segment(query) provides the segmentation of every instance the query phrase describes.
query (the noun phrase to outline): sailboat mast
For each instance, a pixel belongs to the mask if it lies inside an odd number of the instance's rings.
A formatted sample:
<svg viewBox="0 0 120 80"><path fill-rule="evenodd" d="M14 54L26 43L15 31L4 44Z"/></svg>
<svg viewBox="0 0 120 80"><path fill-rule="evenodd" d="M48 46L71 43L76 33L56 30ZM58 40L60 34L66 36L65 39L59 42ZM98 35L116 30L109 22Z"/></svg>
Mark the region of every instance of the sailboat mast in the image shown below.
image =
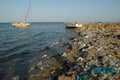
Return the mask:
<svg viewBox="0 0 120 80"><path fill-rule="evenodd" d="M25 20L26 23L27 19L30 9L32 1L33 0L29 0L29 5L26 13Z"/></svg>

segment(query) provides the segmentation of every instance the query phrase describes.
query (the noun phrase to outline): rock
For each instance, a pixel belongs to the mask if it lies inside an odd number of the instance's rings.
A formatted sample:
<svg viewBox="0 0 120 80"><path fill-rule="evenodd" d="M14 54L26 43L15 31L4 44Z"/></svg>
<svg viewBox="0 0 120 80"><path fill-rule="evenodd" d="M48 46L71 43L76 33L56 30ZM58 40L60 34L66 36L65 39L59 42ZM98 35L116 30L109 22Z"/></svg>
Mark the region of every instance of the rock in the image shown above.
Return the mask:
<svg viewBox="0 0 120 80"><path fill-rule="evenodd" d="M120 50L120 36L119 27L116 27L116 23L101 23L103 22L97 23L91 23L87 24L87 26L83 28L83 27L80 28L75 30L76 32L76 36L75 38L71 38L71 42L67 43L69 44L63 44L69 48L60 56L59 54L59 57L63 57L65 58L60 58L60 61L58 61L62 68L60 69L54 70L50 72L51 76L52 76L51 80L88 80L115 80L113 79L119 80L120 68L120 54L119 56ZM72 75L75 75L73 76L77 78L75 79L76 78L73 79ZM45 58L48 56L42 56ZM44 68L43 70L46 69L48 68ZM42 64L37 64L40 65ZM66 60L67 59L69 60ZM49 67L50 69L50 66Z"/></svg>
<svg viewBox="0 0 120 80"><path fill-rule="evenodd" d="M12 80L19 80L20 77L18 76L14 76L16 77L12 77Z"/></svg>
<svg viewBox="0 0 120 80"><path fill-rule="evenodd" d="M98 56L98 61L103 62L103 56Z"/></svg>

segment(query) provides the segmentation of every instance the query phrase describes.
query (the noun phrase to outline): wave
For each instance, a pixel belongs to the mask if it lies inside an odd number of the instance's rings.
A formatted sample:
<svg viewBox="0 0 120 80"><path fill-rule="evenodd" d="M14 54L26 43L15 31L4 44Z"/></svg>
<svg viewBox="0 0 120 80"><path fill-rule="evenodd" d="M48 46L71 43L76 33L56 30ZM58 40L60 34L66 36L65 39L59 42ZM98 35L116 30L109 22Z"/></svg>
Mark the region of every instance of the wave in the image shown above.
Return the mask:
<svg viewBox="0 0 120 80"><path fill-rule="evenodd" d="M4 62L9 60L13 58L16 58L19 57L21 55L28 53L28 51L24 51L26 47L29 46L29 44L22 44L22 45L15 46L14 47L9 49L9 50L3 51L4 53L0 54L0 62ZM24 49L22 50L22 49ZM22 52L21 52L22 51Z"/></svg>
<svg viewBox="0 0 120 80"><path fill-rule="evenodd" d="M0 58L0 63L2 63L10 61L10 60L18 58L31 53L32 52L26 51L24 51L20 53L10 54Z"/></svg>

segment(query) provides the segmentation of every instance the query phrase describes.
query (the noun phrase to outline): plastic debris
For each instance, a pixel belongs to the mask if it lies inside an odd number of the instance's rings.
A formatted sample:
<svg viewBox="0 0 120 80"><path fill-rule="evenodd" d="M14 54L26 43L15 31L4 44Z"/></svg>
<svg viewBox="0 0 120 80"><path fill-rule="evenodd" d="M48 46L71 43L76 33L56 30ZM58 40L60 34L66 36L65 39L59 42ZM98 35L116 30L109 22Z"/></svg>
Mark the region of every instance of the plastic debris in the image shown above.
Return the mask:
<svg viewBox="0 0 120 80"><path fill-rule="evenodd" d="M41 66L42 64L41 60L40 62L37 63L37 66Z"/></svg>
<svg viewBox="0 0 120 80"><path fill-rule="evenodd" d="M89 75L85 75L79 76L77 74L76 79L77 80L87 80L88 76Z"/></svg>
<svg viewBox="0 0 120 80"><path fill-rule="evenodd" d="M79 60L83 61L83 59L84 58L80 57L76 60L79 61Z"/></svg>
<svg viewBox="0 0 120 80"><path fill-rule="evenodd" d="M120 76L120 53L120 37L119 33L120 34L119 30L117 31L113 29L115 29L115 25L112 30L111 24L106 23L98 25L100 24L98 23L93 23L88 25L86 26L88 27L81 27L81 29L77 30L76 31L76 38L70 38L71 42L66 43L64 44L65 46L67 45L68 50L62 54L60 54L59 58L56 58L61 67L57 70L54 70L55 69L52 65L52 67L48 66L53 69L53 71L51 71L51 80L115 80L113 79L119 80ZM41 67L41 70L47 69L49 68ZM72 79L72 75L75 75L75 79ZM55 43L58 44L60 43ZM44 56L47 57L49 56ZM119 25L120 27L120 24ZM101 25L103 26L100 26ZM117 35L119 36L116 36ZM63 58L60 58L61 57Z"/></svg>
<svg viewBox="0 0 120 80"><path fill-rule="evenodd" d="M98 67L96 68L92 68L92 71L95 72L104 72L113 73L113 74L117 72L114 68L110 68L102 67Z"/></svg>
<svg viewBox="0 0 120 80"><path fill-rule="evenodd" d="M64 57L68 55L65 53L63 53L62 56L64 56Z"/></svg>
<svg viewBox="0 0 120 80"><path fill-rule="evenodd" d="M48 57L47 56L47 55L43 55L42 58Z"/></svg>

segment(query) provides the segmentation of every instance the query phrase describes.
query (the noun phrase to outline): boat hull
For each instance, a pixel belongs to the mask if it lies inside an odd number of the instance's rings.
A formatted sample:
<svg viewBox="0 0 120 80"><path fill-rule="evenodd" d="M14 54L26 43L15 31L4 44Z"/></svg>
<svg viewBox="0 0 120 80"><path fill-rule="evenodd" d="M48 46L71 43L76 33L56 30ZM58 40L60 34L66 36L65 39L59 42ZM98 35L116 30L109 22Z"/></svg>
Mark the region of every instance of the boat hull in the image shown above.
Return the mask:
<svg viewBox="0 0 120 80"><path fill-rule="evenodd" d="M31 25L31 23L25 22L13 22L12 25L14 27L27 27Z"/></svg>
<svg viewBox="0 0 120 80"><path fill-rule="evenodd" d="M67 23L66 28L79 28L83 26L82 24L68 24Z"/></svg>

